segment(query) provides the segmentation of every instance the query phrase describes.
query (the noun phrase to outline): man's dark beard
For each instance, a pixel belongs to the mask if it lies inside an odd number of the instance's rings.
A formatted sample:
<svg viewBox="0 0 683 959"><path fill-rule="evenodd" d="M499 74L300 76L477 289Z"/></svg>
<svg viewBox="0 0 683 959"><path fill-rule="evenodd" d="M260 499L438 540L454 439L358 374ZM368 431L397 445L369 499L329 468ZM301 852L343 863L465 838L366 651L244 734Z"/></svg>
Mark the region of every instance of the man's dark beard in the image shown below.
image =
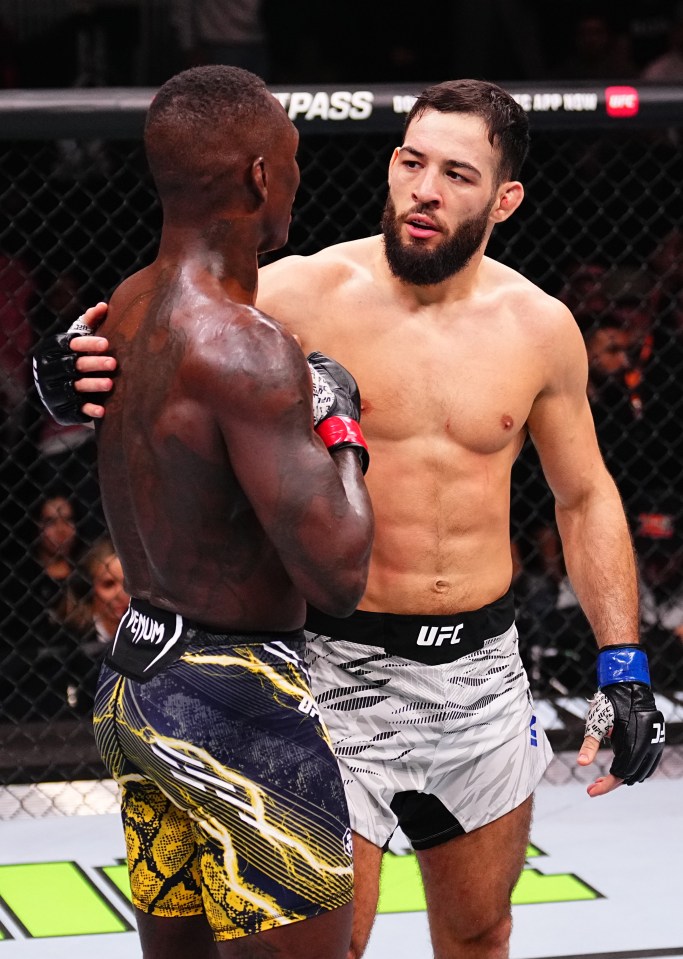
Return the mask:
<svg viewBox="0 0 683 959"><path fill-rule="evenodd" d="M418 286L438 284L454 275L463 269L481 245L488 226L489 207L477 215L463 222L451 236L443 240L437 248L429 251L417 245L407 246L401 241L394 202L388 196L381 222L387 261L392 274L399 279ZM424 209L424 213L428 215L430 210Z"/></svg>

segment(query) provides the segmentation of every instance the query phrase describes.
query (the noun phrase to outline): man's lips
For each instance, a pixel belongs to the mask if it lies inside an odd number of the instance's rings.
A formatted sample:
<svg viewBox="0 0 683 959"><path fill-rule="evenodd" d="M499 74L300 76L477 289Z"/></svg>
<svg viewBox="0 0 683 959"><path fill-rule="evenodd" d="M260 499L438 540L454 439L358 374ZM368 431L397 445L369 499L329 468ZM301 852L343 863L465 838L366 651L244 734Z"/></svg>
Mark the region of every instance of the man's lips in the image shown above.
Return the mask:
<svg viewBox="0 0 683 959"><path fill-rule="evenodd" d="M407 231L411 237L421 239L429 238L440 232L440 229L427 217L420 215L414 215L406 218L405 223Z"/></svg>

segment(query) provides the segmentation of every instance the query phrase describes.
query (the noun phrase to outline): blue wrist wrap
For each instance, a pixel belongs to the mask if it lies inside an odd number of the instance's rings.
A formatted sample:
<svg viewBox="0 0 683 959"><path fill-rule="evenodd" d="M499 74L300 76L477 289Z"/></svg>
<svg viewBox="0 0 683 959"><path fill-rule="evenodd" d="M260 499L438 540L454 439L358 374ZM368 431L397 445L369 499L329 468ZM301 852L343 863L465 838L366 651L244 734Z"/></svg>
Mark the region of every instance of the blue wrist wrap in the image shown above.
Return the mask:
<svg viewBox="0 0 683 959"><path fill-rule="evenodd" d="M617 646L613 647L605 647L599 651L597 663L597 682L600 689L609 685L626 682L637 682L650 686L650 677L647 656L644 650L637 646Z"/></svg>

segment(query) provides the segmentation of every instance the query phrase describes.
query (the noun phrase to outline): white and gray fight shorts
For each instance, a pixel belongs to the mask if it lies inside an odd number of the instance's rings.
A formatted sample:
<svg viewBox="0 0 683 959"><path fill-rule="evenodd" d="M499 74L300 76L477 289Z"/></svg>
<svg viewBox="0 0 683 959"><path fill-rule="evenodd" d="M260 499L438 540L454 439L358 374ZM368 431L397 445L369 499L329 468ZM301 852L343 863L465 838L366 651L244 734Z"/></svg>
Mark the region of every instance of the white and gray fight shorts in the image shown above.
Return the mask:
<svg viewBox="0 0 683 959"><path fill-rule="evenodd" d="M306 625L307 655L312 688L341 768L353 830L383 848L399 824L415 849L427 849L493 821L520 805L534 791L552 757L551 747L535 716L528 680L519 653L512 592L482 609L448 616L399 615L358 611L347 619L335 619L310 609Z"/></svg>

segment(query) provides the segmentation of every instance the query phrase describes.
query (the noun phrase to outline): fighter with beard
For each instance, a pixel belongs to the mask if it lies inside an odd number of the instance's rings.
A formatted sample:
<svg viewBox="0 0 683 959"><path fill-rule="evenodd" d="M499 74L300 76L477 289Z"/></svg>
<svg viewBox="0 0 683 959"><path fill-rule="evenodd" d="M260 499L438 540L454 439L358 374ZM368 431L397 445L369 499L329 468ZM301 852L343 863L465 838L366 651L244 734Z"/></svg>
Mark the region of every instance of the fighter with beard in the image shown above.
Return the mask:
<svg viewBox="0 0 683 959"><path fill-rule="evenodd" d="M552 491L569 575L597 638L601 688L578 759L582 766L594 761L602 735L614 724L612 771L588 787L592 797L646 778L656 767L663 737L638 640L637 588L631 541L617 489L602 463L586 393L587 361L581 334L569 310L516 272L484 255L492 229L515 211L524 197L518 177L529 144L526 114L505 91L488 82L464 80L441 83L422 92L407 119L404 141L389 160L389 195L379 236L339 244L308 257L288 257L260 270L258 306L296 332L305 351L320 349L352 370L360 388L364 431L374 453L367 480L375 512L375 537L366 594L352 617L336 620L310 609L307 624L312 685L342 769L354 835L355 887L353 959L365 949L376 910L382 852L398 823L415 847L424 883L434 955L442 959L499 959L507 955L511 926L510 895L523 867L530 829L533 792L552 756L536 718L517 644L509 525L511 468L528 433L535 444ZM79 359L79 370L103 370L101 356ZM79 381L78 390L108 388L110 379ZM107 342L86 336L81 348L102 350ZM86 404L84 413L103 416L103 406Z"/></svg>

